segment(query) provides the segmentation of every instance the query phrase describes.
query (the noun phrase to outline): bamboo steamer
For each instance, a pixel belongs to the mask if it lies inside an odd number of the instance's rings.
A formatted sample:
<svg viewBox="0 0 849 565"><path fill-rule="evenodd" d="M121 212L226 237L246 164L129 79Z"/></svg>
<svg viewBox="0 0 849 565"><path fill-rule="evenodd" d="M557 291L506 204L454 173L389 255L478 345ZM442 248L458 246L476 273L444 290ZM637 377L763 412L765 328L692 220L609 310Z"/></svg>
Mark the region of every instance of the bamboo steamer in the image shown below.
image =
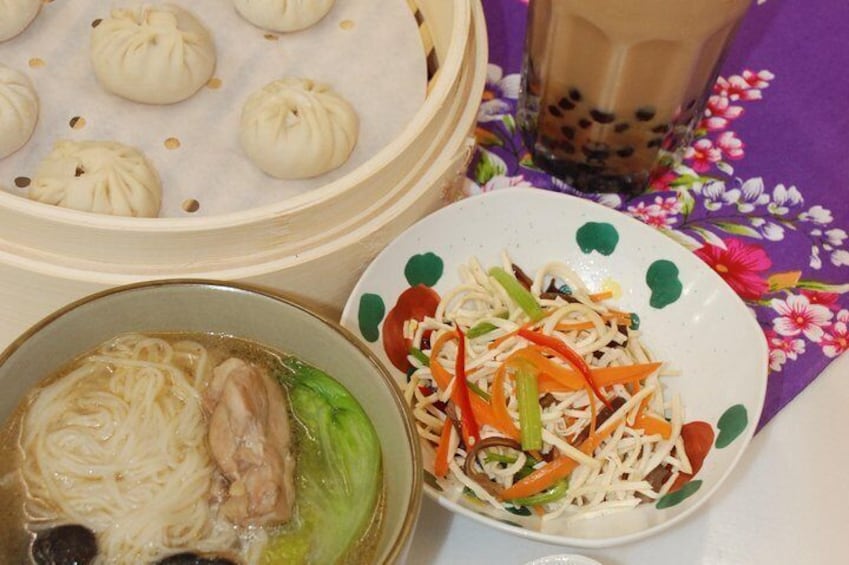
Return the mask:
<svg viewBox="0 0 849 565"><path fill-rule="evenodd" d="M139 219L90 214L38 204L0 190L0 348L29 326L66 303L108 287L145 280L194 277L245 281L291 292L327 315L337 316L364 267L388 242L415 221L438 208L445 200L444 195L460 184L474 147L473 129L485 80L488 50L481 0L407 0L419 25L428 61L429 87L424 105L396 140L350 174L320 188L273 205L215 217Z"/></svg>

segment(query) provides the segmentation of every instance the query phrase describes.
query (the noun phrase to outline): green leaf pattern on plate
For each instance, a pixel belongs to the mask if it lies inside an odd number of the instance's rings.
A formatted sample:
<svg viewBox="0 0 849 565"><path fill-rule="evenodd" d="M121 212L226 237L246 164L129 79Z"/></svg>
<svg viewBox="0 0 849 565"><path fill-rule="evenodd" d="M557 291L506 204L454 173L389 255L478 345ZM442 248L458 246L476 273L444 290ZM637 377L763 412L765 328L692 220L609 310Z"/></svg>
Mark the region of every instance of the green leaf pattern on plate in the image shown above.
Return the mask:
<svg viewBox="0 0 849 565"><path fill-rule="evenodd" d="M358 312L358 326L361 334L368 342L373 343L377 341L380 335L379 330L379 325L386 313L385 305L382 298L376 294L366 293L360 296Z"/></svg>
<svg viewBox="0 0 849 565"><path fill-rule="evenodd" d="M444 269L444 264L442 259L437 255L431 252L414 255L407 261L404 271L405 278L411 287L421 284L432 288L442 276Z"/></svg>
<svg viewBox="0 0 849 565"><path fill-rule="evenodd" d="M587 222L577 230L576 237L577 242L582 252L588 254L595 250L602 255L609 256L614 252L619 241L619 236L618 232L614 226L608 223L598 222Z"/></svg>
<svg viewBox="0 0 849 565"><path fill-rule="evenodd" d="M655 308L661 309L675 302L680 298L683 288L683 286L679 278L679 271L677 266L673 262L666 260L657 260L651 264L646 274L646 283L651 291L650 305Z"/></svg>
<svg viewBox="0 0 849 565"><path fill-rule="evenodd" d="M746 407L741 404L737 404L727 409L719 419L716 426L719 430L715 443L716 448L721 449L730 445L744 431L748 424L748 415Z"/></svg>
<svg viewBox="0 0 849 565"><path fill-rule="evenodd" d="M662 509L671 507L679 504L697 492L700 488L702 484L702 480L695 480L688 482L678 490L667 494L660 498L656 504L656 509Z"/></svg>

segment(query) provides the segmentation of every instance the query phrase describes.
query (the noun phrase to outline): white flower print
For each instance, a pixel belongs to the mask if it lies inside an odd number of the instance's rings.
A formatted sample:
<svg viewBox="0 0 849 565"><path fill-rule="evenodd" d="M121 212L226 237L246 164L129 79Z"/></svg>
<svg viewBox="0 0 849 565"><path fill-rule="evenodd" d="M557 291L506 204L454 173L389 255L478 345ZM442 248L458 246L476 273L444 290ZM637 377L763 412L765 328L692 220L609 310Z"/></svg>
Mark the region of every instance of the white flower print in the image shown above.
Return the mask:
<svg viewBox="0 0 849 565"><path fill-rule="evenodd" d="M735 188L730 190L725 191L722 197L727 204L735 204L739 212L744 213L748 213L753 211L755 207L767 204L770 200L770 196L765 193L763 179L759 176L745 181L739 189Z"/></svg>
<svg viewBox="0 0 849 565"><path fill-rule="evenodd" d="M511 114L512 110L511 106L505 99L517 100L519 94L520 74L510 74L503 77L503 70L497 65L489 64L487 73L485 99L481 104L478 114L478 122L485 122L499 121L503 116Z"/></svg>
<svg viewBox="0 0 849 565"><path fill-rule="evenodd" d="M830 358L834 358L846 351L849 350L849 310L843 309L838 312L834 323L828 329L821 341L822 350L825 355Z"/></svg>
<svg viewBox="0 0 849 565"><path fill-rule="evenodd" d="M789 211L789 207L802 203L803 199L801 194L795 186L787 188L782 184L778 184L773 190L772 199L768 207L769 212L776 215L784 215Z"/></svg>
<svg viewBox="0 0 849 565"><path fill-rule="evenodd" d="M831 211L820 205L813 206L807 211L800 214L799 218L804 221L812 221L815 223L822 225L830 224L833 220Z"/></svg>
<svg viewBox="0 0 849 565"><path fill-rule="evenodd" d="M849 266L849 251L843 249L839 249L832 252L830 258L833 265L838 266Z"/></svg>
<svg viewBox="0 0 849 565"><path fill-rule="evenodd" d="M827 240L830 245L835 246L841 246L847 237L847 233L841 229L836 228L825 231L825 235Z"/></svg>
<svg viewBox="0 0 849 565"><path fill-rule="evenodd" d="M784 228L776 223L769 222L764 225L760 231L761 235L766 239L772 241L781 241L784 237Z"/></svg>
<svg viewBox="0 0 849 565"><path fill-rule="evenodd" d="M781 336L794 336L802 334L811 341L817 342L823 337L823 326L827 325L834 315L826 306L819 304L811 304L807 296L801 295L791 295L786 300L774 299L770 302L771 307L780 315L773 319L773 330Z"/></svg>
<svg viewBox="0 0 849 565"><path fill-rule="evenodd" d="M778 349L769 349L769 367L771 371L776 372L781 372L783 365L787 362L787 357L786 353L782 350Z"/></svg>
<svg viewBox="0 0 849 565"><path fill-rule="evenodd" d="M517 187L524 188L532 188L532 185L526 181L522 175L515 176L497 175L489 180L482 186L472 182L468 184L464 187L467 194L472 195L489 192L500 189Z"/></svg>
<svg viewBox="0 0 849 565"><path fill-rule="evenodd" d="M811 254L809 258L809 266L814 269L817 270L821 269L822 265L822 260L820 256L820 249L815 245L811 247Z"/></svg>

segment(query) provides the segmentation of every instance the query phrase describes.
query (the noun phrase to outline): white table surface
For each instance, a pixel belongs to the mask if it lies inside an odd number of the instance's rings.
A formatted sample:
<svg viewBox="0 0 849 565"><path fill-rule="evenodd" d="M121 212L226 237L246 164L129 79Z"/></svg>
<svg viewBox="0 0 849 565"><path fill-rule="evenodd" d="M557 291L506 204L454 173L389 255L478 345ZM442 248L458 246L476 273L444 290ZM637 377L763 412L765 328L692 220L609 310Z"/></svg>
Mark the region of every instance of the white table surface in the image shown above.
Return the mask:
<svg viewBox="0 0 849 565"><path fill-rule="evenodd" d="M408 564L454 564L521 564L550 554L579 553L592 557L605 565L649 564L654 565L722 564L737 565L809 565L849 563L849 356L848 352L837 360L755 436L736 469L714 496L698 511L680 523L661 533L645 540L602 550L581 550L536 542L495 530L444 509L426 497L409 554Z"/></svg>

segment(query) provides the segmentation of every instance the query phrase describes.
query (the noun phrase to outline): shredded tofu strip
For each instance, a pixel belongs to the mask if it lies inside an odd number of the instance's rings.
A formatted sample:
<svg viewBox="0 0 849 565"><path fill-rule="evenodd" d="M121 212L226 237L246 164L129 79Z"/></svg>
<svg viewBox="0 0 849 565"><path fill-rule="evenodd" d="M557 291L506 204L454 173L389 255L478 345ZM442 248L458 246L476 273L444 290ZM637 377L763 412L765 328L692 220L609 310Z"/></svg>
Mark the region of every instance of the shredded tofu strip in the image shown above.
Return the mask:
<svg viewBox="0 0 849 565"><path fill-rule="evenodd" d="M540 394L542 419L542 448L537 454L496 447L476 459L476 468L498 487L487 489L463 471L468 451L456 433L450 433L448 476L442 480L455 481L479 499L499 509L511 506L492 494L499 488L509 488L531 464L535 470L545 465L539 456L567 456L579 464L570 475L566 496L540 504L543 521L565 516L575 520L633 508L644 501L655 500L667 492L680 474L693 472L680 434L683 423L683 406L677 395L666 405L659 373L668 371L664 366L635 386L617 384L604 390L609 397L619 397L625 402L602 423L596 421L602 405L587 389ZM460 284L444 294L433 316L420 321L410 320L405 326L405 336L429 358L429 366L410 356L415 369L403 394L413 409L419 435L436 449L444 426L461 417L451 400L456 383L454 377L446 390L440 390L429 367L438 362L453 377L458 349L456 340L447 340L436 359L423 344L427 334L430 344L459 327L468 336L469 330L484 324L488 331L467 337L465 366L471 394L481 394L486 403L493 397L496 372L512 354L533 344L516 333L523 326L559 339L577 353L591 368L616 367L653 362L653 355L641 341L642 333L622 324L629 315L593 299L587 286L569 266L551 261L533 275L530 290L546 316L535 323L475 258L460 269ZM518 400L511 377L503 382L506 413L516 429L521 429ZM671 432L668 438L648 434L635 423L644 412L667 423ZM579 437L589 437L595 424L595 434L605 438L590 455L578 449ZM480 439L502 436L500 431L489 425L482 425ZM660 467L666 470L662 485L650 483L649 474ZM555 288L569 288L569 294L541 297L553 282ZM501 267L509 273L513 266L508 254L502 254ZM549 356L549 361L574 370L557 356Z"/></svg>

